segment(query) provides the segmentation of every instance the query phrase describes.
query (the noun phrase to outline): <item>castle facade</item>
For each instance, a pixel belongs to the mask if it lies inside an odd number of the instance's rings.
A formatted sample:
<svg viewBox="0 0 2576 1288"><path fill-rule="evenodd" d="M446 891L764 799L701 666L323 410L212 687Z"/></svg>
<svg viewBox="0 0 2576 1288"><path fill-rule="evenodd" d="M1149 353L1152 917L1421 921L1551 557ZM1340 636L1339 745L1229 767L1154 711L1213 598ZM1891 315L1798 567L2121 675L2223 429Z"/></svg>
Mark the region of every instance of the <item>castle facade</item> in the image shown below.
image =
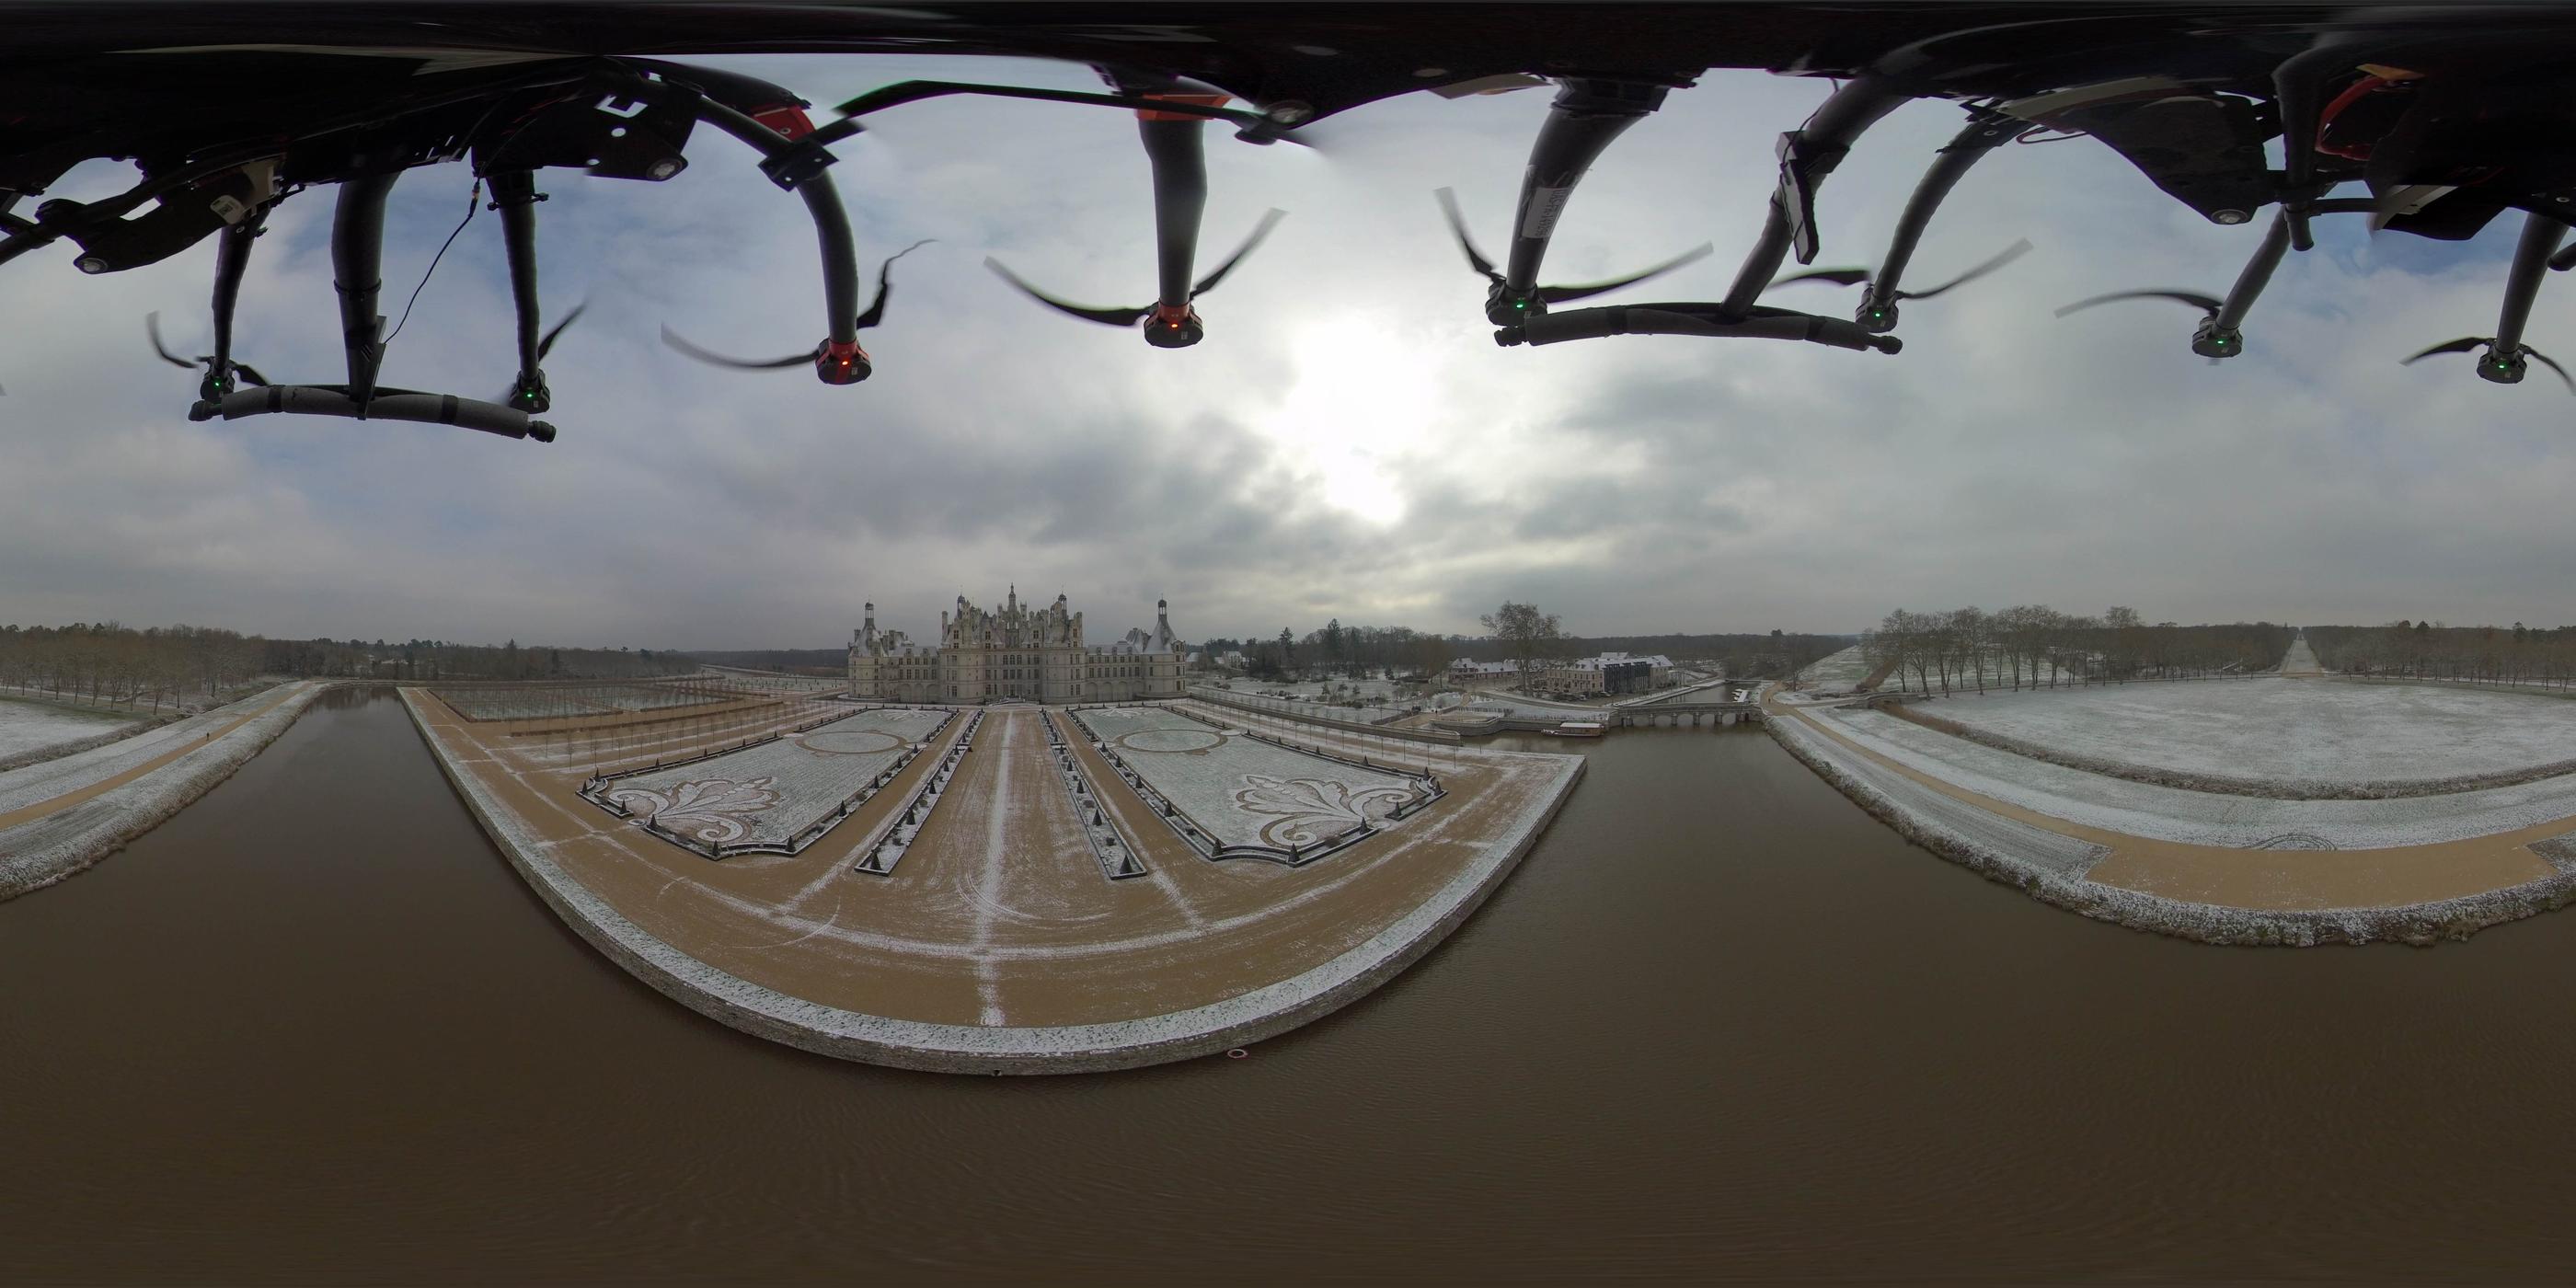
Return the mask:
<svg viewBox="0 0 2576 1288"><path fill-rule="evenodd" d="M910 640L904 632L878 630L872 601L865 606L864 626L855 631L848 655L850 696L876 701L969 704L1017 700L1046 703L1088 703L1181 697L1182 646L1170 633L1167 601L1158 601L1155 629L1135 628L1106 646L1085 644L1082 613L1071 611L1063 594L1047 607L1021 606L1013 586L1004 605L992 610L969 604L962 595L941 615L940 640L935 646Z"/></svg>

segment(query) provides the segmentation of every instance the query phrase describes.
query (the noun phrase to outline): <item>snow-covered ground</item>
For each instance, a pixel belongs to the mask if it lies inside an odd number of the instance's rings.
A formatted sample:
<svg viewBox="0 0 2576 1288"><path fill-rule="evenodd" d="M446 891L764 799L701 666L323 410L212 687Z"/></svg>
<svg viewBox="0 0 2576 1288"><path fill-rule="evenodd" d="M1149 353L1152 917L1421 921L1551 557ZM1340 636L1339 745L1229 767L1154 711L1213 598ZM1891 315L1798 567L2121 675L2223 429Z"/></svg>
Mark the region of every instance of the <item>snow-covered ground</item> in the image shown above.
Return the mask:
<svg viewBox="0 0 2576 1288"><path fill-rule="evenodd" d="M907 748L940 727L949 713L942 709L867 710L800 735L791 735L720 756L611 780L599 794L665 830L719 846L789 843L902 758Z"/></svg>
<svg viewBox="0 0 2576 1288"><path fill-rule="evenodd" d="M1856 685L1866 678L1873 668L1863 654L1862 647L1856 644L1812 663L1797 674L1799 680L1813 687L1846 688Z"/></svg>
<svg viewBox="0 0 2576 1288"><path fill-rule="evenodd" d="M2321 667L2303 632L2296 636L2284 655L2279 669L2286 674L2319 672Z"/></svg>
<svg viewBox="0 0 2576 1288"><path fill-rule="evenodd" d="M443 701L460 714L477 721L589 715L675 708L725 700L726 695L709 687L697 689L651 684L603 684L579 686L513 688L458 688L434 690Z"/></svg>
<svg viewBox="0 0 2576 1288"><path fill-rule="evenodd" d="M1417 795L1417 782L1403 775L1335 762L1218 730L1185 716L1157 707L1078 710L1074 718L1137 774L1222 845L1292 848L1340 836L1365 820L1378 821Z"/></svg>
<svg viewBox="0 0 2576 1288"><path fill-rule="evenodd" d="M212 731L228 725L260 701L259 695L94 748L0 773L0 813L15 811L91 785L137 767L175 749L201 744Z"/></svg>
<svg viewBox="0 0 2576 1288"><path fill-rule="evenodd" d="M136 717L100 712L85 712L33 703L0 699L0 760L52 746L96 737L131 721Z"/></svg>
<svg viewBox="0 0 2576 1288"><path fill-rule="evenodd" d="M2562 776L2487 790L2381 800L2283 800L2192 791L2095 774L1979 745L1876 711L1847 707L1822 710L1823 718L1858 743L1926 774L1996 800L2083 825L2136 836L2250 849L2292 834L2314 836L2339 849L2365 849L2455 841L2576 816L2576 777ZM2234 692L2270 681L2249 681L2208 687Z"/></svg>
<svg viewBox="0 0 2576 1288"><path fill-rule="evenodd" d="M2258 678L2238 681L2146 683L2072 690L1954 696L1917 708L1929 715L2071 756L2199 776L2321 784L2407 783L2473 778L2576 760L2576 705L2559 698L2461 689Z"/></svg>

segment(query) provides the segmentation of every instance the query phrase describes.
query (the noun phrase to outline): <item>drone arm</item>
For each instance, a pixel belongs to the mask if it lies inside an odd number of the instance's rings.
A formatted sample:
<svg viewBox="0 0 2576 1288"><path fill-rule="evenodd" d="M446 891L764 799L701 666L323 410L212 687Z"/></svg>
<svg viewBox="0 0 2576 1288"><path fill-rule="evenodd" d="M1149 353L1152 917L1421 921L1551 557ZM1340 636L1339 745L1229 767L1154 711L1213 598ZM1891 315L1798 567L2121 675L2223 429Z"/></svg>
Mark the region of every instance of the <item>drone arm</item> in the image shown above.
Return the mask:
<svg viewBox="0 0 2576 1288"><path fill-rule="evenodd" d="M214 389L229 392L232 386L234 325L240 289L253 245L266 215L258 211L223 229L217 248L216 274L211 297L214 349L205 382Z"/></svg>
<svg viewBox="0 0 2576 1288"><path fill-rule="evenodd" d="M1158 260L1159 303L1168 308L1186 308L1192 295L1197 244L1208 193L1201 119L1141 118L1137 126L1151 167Z"/></svg>
<svg viewBox="0 0 2576 1288"><path fill-rule="evenodd" d="M2248 261L2217 311L2214 320L2214 331L2231 334L2241 329L2242 322L2274 274L2293 241L2293 219L2285 208L2277 213L2255 255Z"/></svg>
<svg viewBox="0 0 2576 1288"><path fill-rule="evenodd" d="M799 194L817 231L828 317L827 339L816 355L817 374L828 383L852 383L857 354L856 321L859 308L859 263L846 211L825 168L835 159L823 148L828 130L820 130L793 141L744 113L699 94L690 105L699 117L762 153L761 169L776 183Z"/></svg>
<svg viewBox="0 0 2576 1288"><path fill-rule="evenodd" d="M2510 354L2519 351L2531 311L2553 255L2567 232L2567 226L2547 216L2528 215L2508 275L2507 286L2494 343L2499 352Z"/></svg>
<svg viewBox="0 0 2576 1288"><path fill-rule="evenodd" d="M381 283L381 260L386 202L400 171L353 177L341 183L331 236L335 290L338 294L351 398L363 407L372 397L383 353L381 341L382 317L376 312Z"/></svg>
<svg viewBox="0 0 2576 1288"><path fill-rule="evenodd" d="M1606 148L1635 123L1660 108L1668 90L1664 85L1603 79L1576 78L1565 80L1531 149L1517 204L1505 272L1505 291L1521 296L1532 292L1557 221L1579 181Z"/></svg>
<svg viewBox="0 0 2576 1288"><path fill-rule="evenodd" d="M1812 262L1818 248L1814 225L1814 194L1824 177L1836 168L1860 134L1908 98L1892 79L1866 74L1837 88L1803 127L1781 135L1777 145L1780 178L1770 200L1762 233L1744 262L1721 307L1726 317L1741 319L1751 314L1758 296L1776 279L1782 261L1795 249L1801 264Z"/></svg>
<svg viewBox="0 0 2576 1288"><path fill-rule="evenodd" d="M864 128L856 118L895 106L942 96L966 94L1125 108L1227 121L1247 130L1287 123L1258 113L1135 94L1115 94L941 81L907 81L879 88L838 105L833 111L842 119L819 128L814 137L825 145L853 136Z"/></svg>
<svg viewBox="0 0 2576 1288"><path fill-rule="evenodd" d="M541 318L535 238L535 204L545 198L535 190L532 170L504 170L491 174L492 202L502 221L506 257L515 317L520 384L524 389L537 377L540 358L538 351Z"/></svg>
<svg viewBox="0 0 2576 1288"><path fill-rule="evenodd" d="M1912 256L1940 205L1970 169L2019 132L2019 126L1993 113L1977 112L1936 158L1916 186L1900 216L1891 244L1871 284L1873 295L1893 299Z"/></svg>

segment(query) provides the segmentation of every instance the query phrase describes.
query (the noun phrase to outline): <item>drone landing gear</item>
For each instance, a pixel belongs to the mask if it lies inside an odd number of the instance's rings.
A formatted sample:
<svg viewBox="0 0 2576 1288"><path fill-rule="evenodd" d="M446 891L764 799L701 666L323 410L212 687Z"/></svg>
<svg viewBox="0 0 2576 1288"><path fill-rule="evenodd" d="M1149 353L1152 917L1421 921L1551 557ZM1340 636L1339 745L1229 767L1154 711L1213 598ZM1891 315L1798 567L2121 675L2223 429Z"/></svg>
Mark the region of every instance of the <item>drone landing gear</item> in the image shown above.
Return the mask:
<svg viewBox="0 0 2576 1288"><path fill-rule="evenodd" d="M399 171L351 178L341 185L331 243L350 381L343 385L266 385L202 398L190 411L190 420L235 419L267 414L301 414L453 425L512 438L554 441L555 428L515 408L445 395L377 387L377 374L383 357L382 318L377 314L385 204ZM241 260L229 257L218 262L230 268L230 279L219 276L217 294L218 354L229 344L231 305L237 291Z"/></svg>
<svg viewBox="0 0 2576 1288"><path fill-rule="evenodd" d="M1684 335L1717 338L1773 339L1813 343L1842 349L1895 354L1903 347L1897 336L1873 333L1849 320L1761 306L1742 317L1727 317L1723 305L1708 303L1655 303L1625 306L1599 306L1544 315L1495 332L1496 344L1507 347L1524 344L1535 346L1617 335Z"/></svg>

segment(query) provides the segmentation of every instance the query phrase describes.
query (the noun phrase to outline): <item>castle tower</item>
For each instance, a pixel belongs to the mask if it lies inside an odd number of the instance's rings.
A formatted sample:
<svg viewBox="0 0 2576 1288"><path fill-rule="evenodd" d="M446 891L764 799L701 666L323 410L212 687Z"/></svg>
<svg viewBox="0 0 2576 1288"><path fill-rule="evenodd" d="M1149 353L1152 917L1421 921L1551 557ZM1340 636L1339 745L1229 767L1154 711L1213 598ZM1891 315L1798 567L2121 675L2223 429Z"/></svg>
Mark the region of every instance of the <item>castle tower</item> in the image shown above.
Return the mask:
<svg viewBox="0 0 2576 1288"><path fill-rule="evenodd" d="M863 636L864 642L872 651L878 638L876 624L874 620L874 606L872 601L864 605L864 617Z"/></svg>

